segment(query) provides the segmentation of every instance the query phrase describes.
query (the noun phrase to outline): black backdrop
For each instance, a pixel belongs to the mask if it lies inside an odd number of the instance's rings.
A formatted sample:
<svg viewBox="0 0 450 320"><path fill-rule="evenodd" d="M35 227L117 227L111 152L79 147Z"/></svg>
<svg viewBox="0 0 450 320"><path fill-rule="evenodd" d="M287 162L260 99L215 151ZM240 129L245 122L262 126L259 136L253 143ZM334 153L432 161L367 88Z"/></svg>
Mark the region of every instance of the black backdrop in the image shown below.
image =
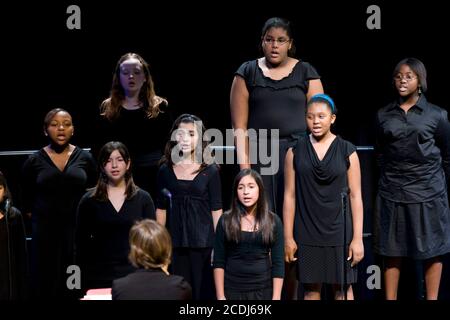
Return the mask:
<svg viewBox="0 0 450 320"><path fill-rule="evenodd" d="M95 134L95 118L100 103L109 93L113 71L119 56L130 51L139 53L149 62L157 93L167 98L176 115L187 112L196 114L202 118L208 128L230 129L229 92L234 72L242 62L259 57L260 32L265 19L274 16L282 16L293 22L297 56L315 66L321 75L325 91L335 99L339 112L335 132L357 145L373 145L373 121L376 110L393 99L391 74L396 62L411 55L422 60L428 68L429 100L449 110L447 95L448 77L450 73L448 39L448 13L441 2L429 1L418 4L401 1L277 1L268 2L220 1L128 1L117 3L102 1L46 1L2 4L2 41L2 99L0 113L0 151L38 149L46 143L42 131L43 117L50 108L61 107L68 109L74 117L76 132L73 142L82 147L90 147L91 136ZM366 214L365 232L370 232L370 220L376 177L371 152L361 153ZM6 172L15 192L17 185L15 178L24 157L12 157L0 156L0 168ZM81 10L81 30L68 30L66 26L67 6L77 4ZM366 26L367 6L377 4L381 10L381 30L369 30ZM224 176L224 200L228 200L231 173ZM136 137L144 141L160 137ZM224 172L234 172L236 168L225 167Z"/></svg>

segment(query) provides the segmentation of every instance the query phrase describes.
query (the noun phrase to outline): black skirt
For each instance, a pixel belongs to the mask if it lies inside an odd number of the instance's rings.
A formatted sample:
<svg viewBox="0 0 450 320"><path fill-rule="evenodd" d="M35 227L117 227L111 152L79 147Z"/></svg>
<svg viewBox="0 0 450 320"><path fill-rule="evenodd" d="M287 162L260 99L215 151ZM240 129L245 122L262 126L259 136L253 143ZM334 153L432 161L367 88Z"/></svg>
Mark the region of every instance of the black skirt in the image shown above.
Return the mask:
<svg viewBox="0 0 450 320"><path fill-rule="evenodd" d="M338 284L346 283L347 284L357 283L357 266L351 267L351 261L347 261L348 249L348 245L345 251L345 256L343 246L318 246L298 245L298 278L301 283L315 284L315 283ZM344 267L345 263L346 275L343 274Z"/></svg>
<svg viewBox="0 0 450 320"><path fill-rule="evenodd" d="M374 251L380 255L394 257L409 257L415 259L427 259L445 254L450 251L450 213L447 195L445 192L440 196L430 201L419 203L400 203L385 199L377 195L374 220Z"/></svg>

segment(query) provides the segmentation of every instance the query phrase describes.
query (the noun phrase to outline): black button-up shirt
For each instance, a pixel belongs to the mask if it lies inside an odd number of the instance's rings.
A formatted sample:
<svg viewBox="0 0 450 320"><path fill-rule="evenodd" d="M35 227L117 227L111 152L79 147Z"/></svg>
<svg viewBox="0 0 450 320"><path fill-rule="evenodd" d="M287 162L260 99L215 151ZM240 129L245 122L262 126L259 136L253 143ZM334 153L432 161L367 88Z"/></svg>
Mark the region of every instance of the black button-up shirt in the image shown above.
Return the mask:
<svg viewBox="0 0 450 320"><path fill-rule="evenodd" d="M417 203L433 199L446 191L446 176L448 184L450 173L450 124L448 120L447 111L428 102L423 94L416 103L407 113L400 107L398 101L390 104L378 111L377 116L377 150L381 173L379 184L379 193L381 197L398 202L409 203Z"/></svg>

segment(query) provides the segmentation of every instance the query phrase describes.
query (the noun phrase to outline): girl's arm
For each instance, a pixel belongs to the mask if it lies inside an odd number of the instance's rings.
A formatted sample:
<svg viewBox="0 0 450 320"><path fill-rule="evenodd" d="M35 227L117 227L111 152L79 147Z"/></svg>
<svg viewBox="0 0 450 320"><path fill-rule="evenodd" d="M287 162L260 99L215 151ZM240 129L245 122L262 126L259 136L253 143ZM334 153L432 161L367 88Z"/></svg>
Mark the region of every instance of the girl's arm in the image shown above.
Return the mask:
<svg viewBox="0 0 450 320"><path fill-rule="evenodd" d="M272 300L281 300L281 293L282 289L285 270L284 257L284 240L283 225L280 218L278 216L274 216L274 224L275 222L274 231L274 235L275 239L271 247L271 251L272 267L271 273L273 283L273 287Z"/></svg>
<svg viewBox="0 0 450 320"><path fill-rule="evenodd" d="M214 231L216 231L217 227L217 224L223 212L223 211L221 208L220 210L216 210L212 211L213 223L214 227Z"/></svg>
<svg viewBox="0 0 450 320"><path fill-rule="evenodd" d="M225 294L224 291L224 269L222 268L215 268L214 271L214 279L216 290L216 296L217 300L226 300Z"/></svg>
<svg viewBox="0 0 450 320"><path fill-rule="evenodd" d="M364 249L362 236L363 228L363 205L361 191L361 176L359 159L357 153L353 152L349 158L350 162L350 166L347 172L348 182L350 190L350 201L352 213L353 227L353 238L350 244L348 260L352 260L352 266L353 266L360 262L364 256Z"/></svg>
<svg viewBox="0 0 450 320"><path fill-rule="evenodd" d="M225 251L225 234L224 229L222 225L222 219L220 219L217 225L217 229L215 238L214 249L213 265L214 271L214 279L216 291L216 298L219 300L226 300L224 289L224 279L226 254Z"/></svg>
<svg viewBox="0 0 450 320"><path fill-rule="evenodd" d="M238 164L240 165L240 169L250 168L249 157L248 152L249 148L248 143L247 130L249 107L248 103L249 93L244 79L240 76L234 76L230 94L230 106L232 125L234 130L236 150Z"/></svg>
<svg viewBox="0 0 450 320"><path fill-rule="evenodd" d="M309 101L313 95L320 94L324 93L323 86L320 79L315 79L313 80L309 80L309 85L307 95L307 100Z"/></svg>
<svg viewBox="0 0 450 320"><path fill-rule="evenodd" d="M285 162L284 174L285 176L285 189L284 193L283 214L284 231L285 253L285 262L291 262L297 260L294 256L297 249L297 245L294 240L293 231L294 224L295 206L295 172L293 164L293 157L294 159L292 148L287 151Z"/></svg>
<svg viewBox="0 0 450 320"><path fill-rule="evenodd" d="M156 211L156 221L160 224L164 226L165 226L166 222L166 210L164 209L157 208Z"/></svg>

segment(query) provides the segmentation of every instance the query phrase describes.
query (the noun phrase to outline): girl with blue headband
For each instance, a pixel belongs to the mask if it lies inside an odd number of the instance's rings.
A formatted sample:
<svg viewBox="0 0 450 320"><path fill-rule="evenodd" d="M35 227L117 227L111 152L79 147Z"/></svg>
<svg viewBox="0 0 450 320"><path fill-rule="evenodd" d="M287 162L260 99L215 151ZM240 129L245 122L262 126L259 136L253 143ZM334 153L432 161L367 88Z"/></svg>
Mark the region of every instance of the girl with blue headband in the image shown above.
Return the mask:
<svg viewBox="0 0 450 320"><path fill-rule="evenodd" d="M283 216L285 237L285 258L288 262L297 260L299 268L299 281L304 285L305 293L304 298L308 300L320 300L322 284L332 284L335 294L335 299L353 299L352 283L356 282L357 276L356 266L364 256L364 250L362 237L363 217L363 206L361 193L360 164L354 145L331 132L331 127L336 119L336 108L332 98L323 94L316 94L309 100L306 110L306 123L310 134L299 139L296 145L288 150L285 163L285 187ZM294 218L297 207L298 221L294 229Z"/></svg>

